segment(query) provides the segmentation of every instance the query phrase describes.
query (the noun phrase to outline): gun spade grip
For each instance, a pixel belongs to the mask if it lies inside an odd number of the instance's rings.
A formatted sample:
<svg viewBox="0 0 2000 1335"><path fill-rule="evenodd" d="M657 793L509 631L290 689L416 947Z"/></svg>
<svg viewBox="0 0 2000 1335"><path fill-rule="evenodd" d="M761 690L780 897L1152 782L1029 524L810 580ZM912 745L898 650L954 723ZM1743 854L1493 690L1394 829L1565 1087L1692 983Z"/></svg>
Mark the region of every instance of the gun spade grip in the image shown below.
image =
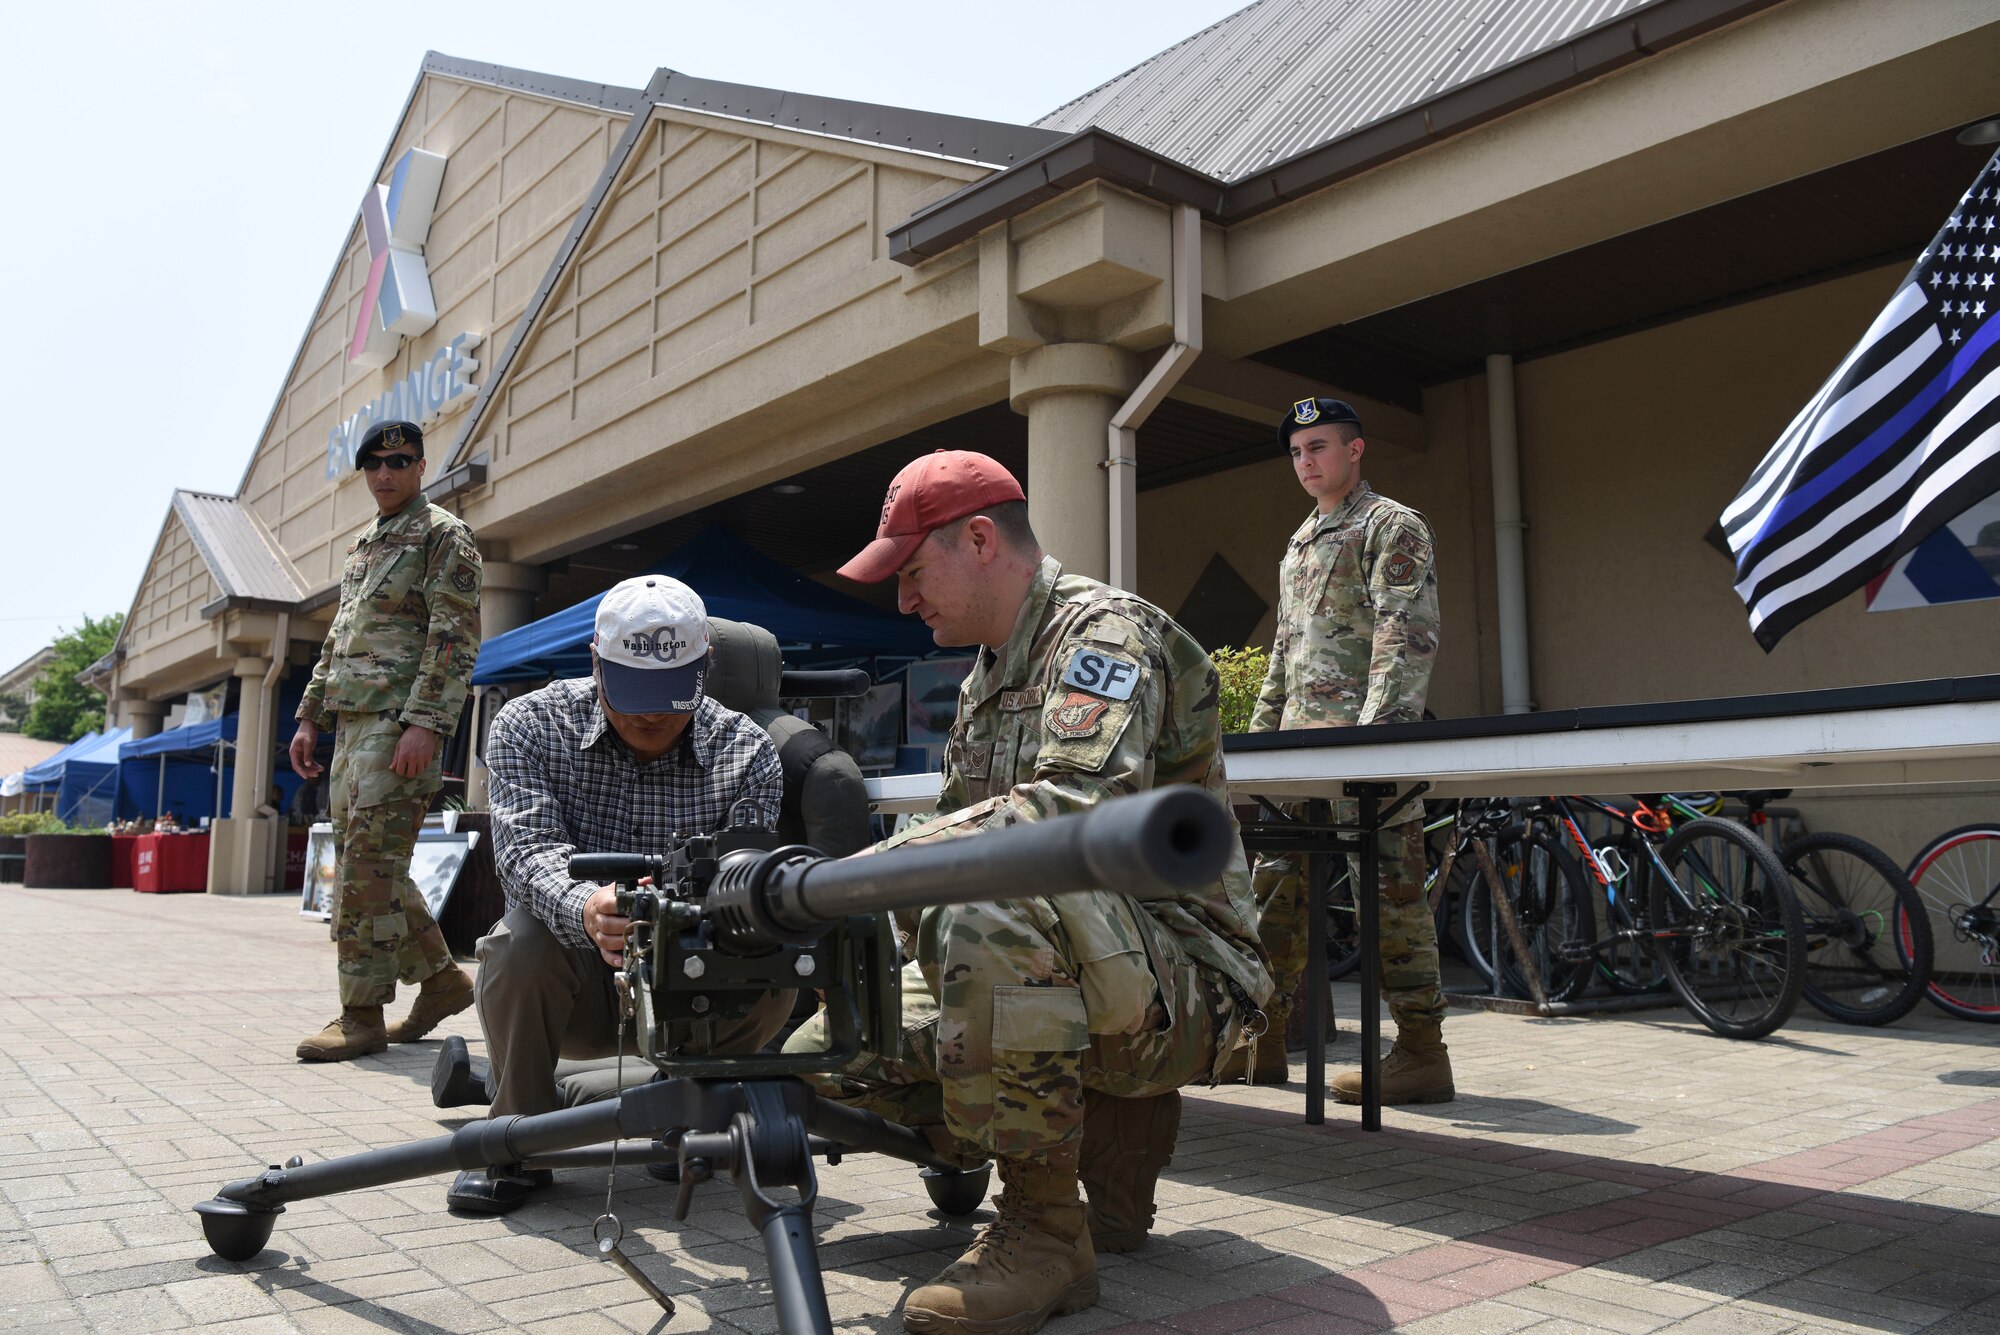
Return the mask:
<svg viewBox="0 0 2000 1335"><path fill-rule="evenodd" d="M568 872L573 879L596 882L612 882L634 880L656 873L660 859L641 854L609 852L593 853L573 853L569 859Z"/></svg>

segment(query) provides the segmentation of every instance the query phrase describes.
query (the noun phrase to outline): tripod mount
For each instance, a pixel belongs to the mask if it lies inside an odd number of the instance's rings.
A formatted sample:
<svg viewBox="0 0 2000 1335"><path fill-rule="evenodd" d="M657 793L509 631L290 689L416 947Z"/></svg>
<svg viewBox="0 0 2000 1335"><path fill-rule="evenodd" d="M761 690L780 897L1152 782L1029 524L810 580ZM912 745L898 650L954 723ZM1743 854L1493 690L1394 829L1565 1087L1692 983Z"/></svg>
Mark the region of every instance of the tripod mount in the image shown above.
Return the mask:
<svg viewBox="0 0 2000 1335"><path fill-rule="evenodd" d="M676 839L665 856L589 852L571 857L570 874L579 880L620 882L620 907L632 921L620 986L631 998L641 1054L659 1077L604 1101L542 1114L481 1119L444 1136L309 1164L298 1158L227 1186L196 1207L210 1251L226 1260L247 1261L267 1246L285 1203L455 1171L501 1167L529 1170L673 1162L681 1169L675 1217L685 1218L696 1184L722 1174L732 1180L769 1259L779 1330L787 1335L831 1332L812 1224L818 1154L835 1163L847 1151L879 1152L921 1166L931 1201L946 1215L969 1215L985 1197L991 1167L964 1168L941 1154L922 1133L815 1095L798 1075L838 1071L870 1053L897 1054L900 1043L900 1001L893 910L1017 897L1025 885L1041 896L1109 886L1143 901L1211 881L1221 872L1235 834L1222 804L1199 790L1179 786L1106 802L1088 812L860 858L832 860L802 846L772 847L762 832L734 831ZM823 991L829 1044L823 1052L714 1054L713 1039L723 1021L746 1015L769 990L801 986ZM672 1302L618 1251L616 1235L598 1245L672 1312Z"/></svg>

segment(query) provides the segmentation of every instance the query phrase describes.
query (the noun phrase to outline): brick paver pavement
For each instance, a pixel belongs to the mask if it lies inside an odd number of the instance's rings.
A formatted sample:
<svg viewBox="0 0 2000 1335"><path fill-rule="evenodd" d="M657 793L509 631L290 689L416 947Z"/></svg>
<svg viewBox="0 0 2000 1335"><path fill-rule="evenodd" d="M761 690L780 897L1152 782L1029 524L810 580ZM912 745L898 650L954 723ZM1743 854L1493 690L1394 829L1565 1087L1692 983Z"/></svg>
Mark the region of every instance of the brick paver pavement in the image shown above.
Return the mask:
<svg viewBox="0 0 2000 1335"><path fill-rule="evenodd" d="M1386 1111L1384 1134L1365 1135L1337 1104L1326 1128L1303 1126L1299 1088L1192 1090L1178 1154L1162 1185L1162 1221L1146 1251L1102 1259L1103 1303L1048 1327L1054 1335L1326 1332L1805 1331L2000 1332L2000 1029L1950 1020L1925 1007L1886 1031L1839 1027L1806 1011L1764 1043L1722 1041L1673 1010L1562 1021L1455 1012L1448 1029L1461 1096L1451 1105ZM58 1331L651 1331L661 1314L628 1279L595 1257L589 1229L603 1202L603 1175L574 1173L512 1217L456 1218L443 1209L443 1177L291 1205L266 1252L240 1266L209 1256L190 1208L226 1181L299 1153L309 1160L439 1134L463 1121L430 1106L427 1083L436 1043L421 1043L347 1065L300 1065L291 1049L335 1012L332 947L286 900L4 888L0 904L0 1327ZM822 1170L818 1221L831 1310L843 1331L898 1330L897 1302L963 1248L972 1226L935 1217L913 1169L859 1155ZM681 1305L667 1331L773 1331L763 1255L727 1184L704 1187L686 1224L670 1219L671 1191L630 1168L619 1171L617 1208L629 1224L627 1250ZM1351 1033L1331 1053L1354 1061Z"/></svg>

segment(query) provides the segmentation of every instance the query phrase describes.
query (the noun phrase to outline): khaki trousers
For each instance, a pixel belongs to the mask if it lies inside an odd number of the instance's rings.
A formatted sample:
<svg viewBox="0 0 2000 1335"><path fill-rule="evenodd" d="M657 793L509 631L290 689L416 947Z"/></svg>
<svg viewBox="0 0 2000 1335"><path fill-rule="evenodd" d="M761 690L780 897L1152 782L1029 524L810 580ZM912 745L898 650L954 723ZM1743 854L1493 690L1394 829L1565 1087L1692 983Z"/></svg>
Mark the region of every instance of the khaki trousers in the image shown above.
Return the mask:
<svg viewBox="0 0 2000 1335"><path fill-rule="evenodd" d="M528 1115L558 1110L568 1103L557 1090L557 1059L599 1059L618 1053L621 1027L612 970L596 950L565 947L526 906L515 906L478 944L477 1008L487 1041L494 1095L489 1116ZM781 1030L792 1009L793 991L769 993L748 1016L723 1027L714 1050L719 1053L756 1052ZM623 1051L629 1063L643 1068L633 1025L624 1024ZM617 1089L616 1079L604 1081L603 1094Z"/></svg>

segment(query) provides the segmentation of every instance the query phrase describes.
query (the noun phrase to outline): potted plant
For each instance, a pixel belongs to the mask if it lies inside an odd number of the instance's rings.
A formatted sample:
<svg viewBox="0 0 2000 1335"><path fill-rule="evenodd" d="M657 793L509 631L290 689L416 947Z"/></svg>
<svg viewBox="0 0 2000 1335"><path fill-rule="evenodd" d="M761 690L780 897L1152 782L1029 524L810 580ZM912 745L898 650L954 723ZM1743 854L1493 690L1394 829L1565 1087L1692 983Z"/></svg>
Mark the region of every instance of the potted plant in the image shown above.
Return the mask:
<svg viewBox="0 0 2000 1335"><path fill-rule="evenodd" d="M25 841L24 882L31 887L89 889L110 888L112 880L112 841L110 835L99 829L70 830L58 822L56 831L29 834Z"/></svg>

